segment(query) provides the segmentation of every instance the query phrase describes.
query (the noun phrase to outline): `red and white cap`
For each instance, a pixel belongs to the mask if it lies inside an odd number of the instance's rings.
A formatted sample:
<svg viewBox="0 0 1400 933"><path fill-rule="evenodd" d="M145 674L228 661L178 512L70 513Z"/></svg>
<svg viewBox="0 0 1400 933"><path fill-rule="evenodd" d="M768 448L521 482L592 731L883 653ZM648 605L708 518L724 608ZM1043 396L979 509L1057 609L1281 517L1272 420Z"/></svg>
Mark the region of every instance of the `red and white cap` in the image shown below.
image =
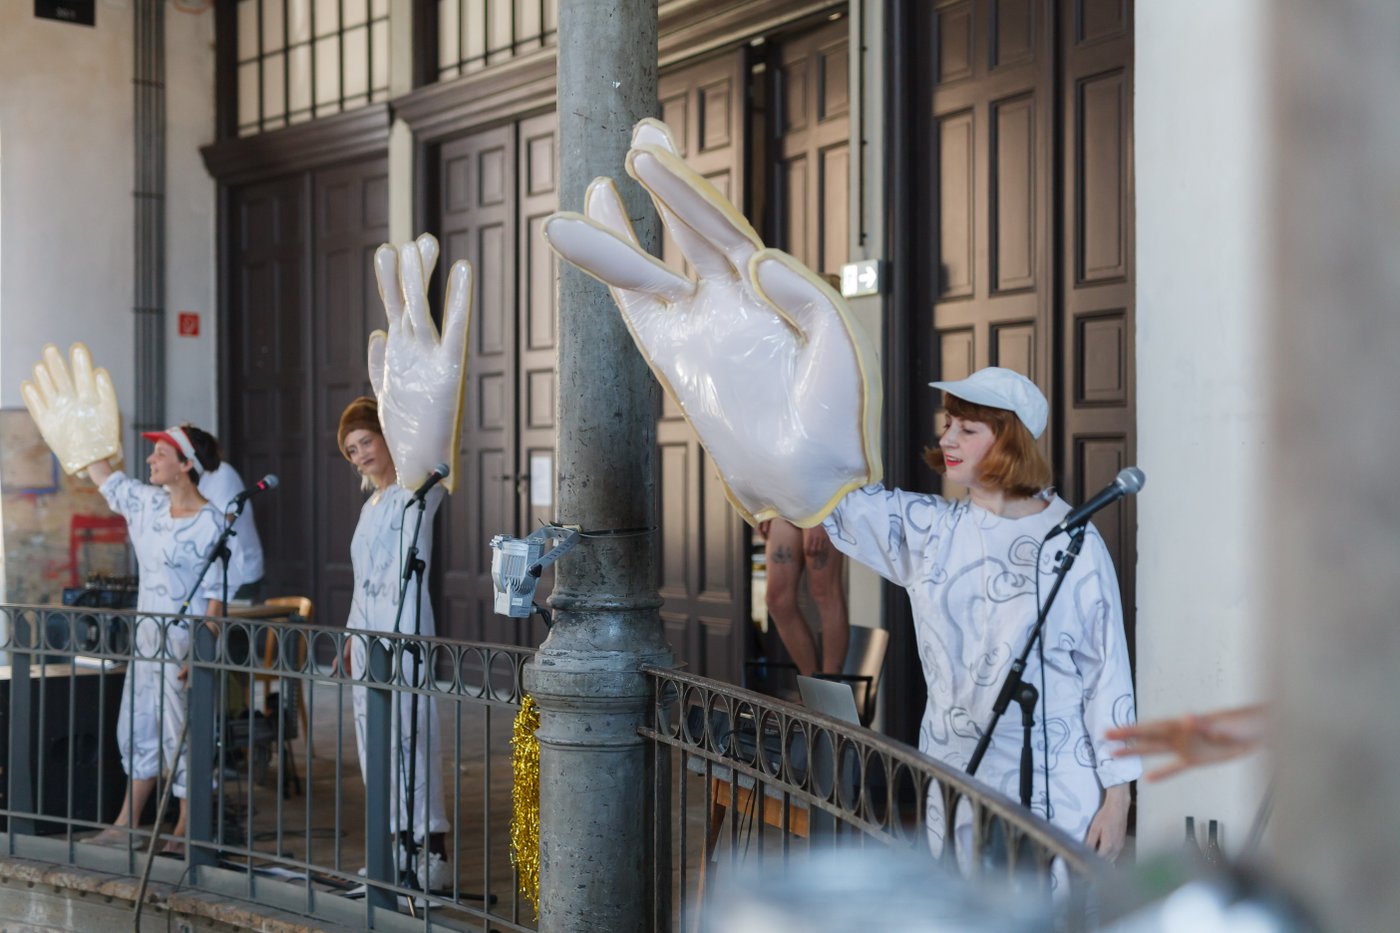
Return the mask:
<svg viewBox="0 0 1400 933"><path fill-rule="evenodd" d="M192 465L197 475L203 476L205 470L185 430L179 426L172 426L163 431L151 432L143 432L142 437L153 442L165 442L176 448Z"/></svg>

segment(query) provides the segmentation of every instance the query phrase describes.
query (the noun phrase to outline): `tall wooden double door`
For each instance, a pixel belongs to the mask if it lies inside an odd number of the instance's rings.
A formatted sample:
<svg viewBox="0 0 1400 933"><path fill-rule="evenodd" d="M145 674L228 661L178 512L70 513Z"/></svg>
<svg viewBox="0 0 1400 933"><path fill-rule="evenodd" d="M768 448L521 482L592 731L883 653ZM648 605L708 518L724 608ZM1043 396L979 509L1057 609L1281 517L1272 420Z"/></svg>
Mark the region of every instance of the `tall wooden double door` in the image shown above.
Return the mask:
<svg viewBox="0 0 1400 933"><path fill-rule="evenodd" d="M1132 164L1133 33L1131 0L947 0L917 7L910 44L918 63L915 165L930 166L927 176L910 178L909 192L927 216L914 224L917 256L930 258L914 292L927 300L913 312L911 369L916 386L931 378L958 379L988 364L1016 369L1036 382L1051 402L1050 423L1041 445L1056 468L1056 483L1064 498L1079 503L1107 484L1135 457L1134 344L1134 210ZM1135 598L1135 505L1130 497L1095 516L1118 570L1131 647ZM937 394L912 387L914 450L933 441L943 424ZM916 729L922 680L910 659L891 680L913 711L891 730L911 739ZM892 656L912 658L912 636L897 607L892 614ZM936 478L918 465L912 475L927 477L923 485L936 486Z"/></svg>
<svg viewBox="0 0 1400 933"><path fill-rule="evenodd" d="M315 601L318 619L330 625L348 618L353 583L349 547L363 497L357 476L339 452L336 436L341 410L355 396L370 393L365 349L370 331L384 326L384 312L373 276L372 252L388 237L387 165L382 156L233 188L229 194L228 324L226 329L229 422L222 438L226 455L250 484L270 472L279 476L279 488L252 502L264 552L266 594L310 595Z"/></svg>

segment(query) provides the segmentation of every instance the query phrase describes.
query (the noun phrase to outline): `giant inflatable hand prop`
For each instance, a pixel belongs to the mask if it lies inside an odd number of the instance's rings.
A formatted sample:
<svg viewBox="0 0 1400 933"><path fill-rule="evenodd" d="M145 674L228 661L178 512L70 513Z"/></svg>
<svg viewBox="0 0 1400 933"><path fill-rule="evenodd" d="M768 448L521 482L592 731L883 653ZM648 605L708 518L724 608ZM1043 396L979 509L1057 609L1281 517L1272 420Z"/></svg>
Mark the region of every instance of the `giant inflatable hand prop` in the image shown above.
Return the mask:
<svg viewBox="0 0 1400 933"><path fill-rule="evenodd" d="M399 486L416 489L438 463L447 463L451 471L443 483L449 491L455 488L472 294L472 270L465 260L456 261L449 272L441 338L431 316L425 291L439 254L437 239L425 233L415 242L395 247L386 243L377 250L374 259L379 290L388 320L388 332L377 330L369 338L369 376L377 399L385 440L396 466Z"/></svg>
<svg viewBox="0 0 1400 933"><path fill-rule="evenodd" d="M684 278L641 249L612 180L600 177L588 187L584 215L558 212L547 221L544 232L551 246L566 260L608 285L637 345L664 388L680 406L717 467L731 501L751 524L777 515L805 528L818 524L849 490L879 480L878 427L881 397L874 350L835 290L785 252L765 247L751 226L711 184L684 164L664 123L644 119L635 127L626 169L648 192L697 278Z"/></svg>
<svg viewBox="0 0 1400 933"><path fill-rule="evenodd" d="M111 379L104 368L94 369L88 349L80 342L70 347L71 373L56 345L48 344L43 348L43 360L33 367L34 381L24 380L21 385L22 397L42 436L68 475L74 475L96 461L121 457L120 415Z"/></svg>

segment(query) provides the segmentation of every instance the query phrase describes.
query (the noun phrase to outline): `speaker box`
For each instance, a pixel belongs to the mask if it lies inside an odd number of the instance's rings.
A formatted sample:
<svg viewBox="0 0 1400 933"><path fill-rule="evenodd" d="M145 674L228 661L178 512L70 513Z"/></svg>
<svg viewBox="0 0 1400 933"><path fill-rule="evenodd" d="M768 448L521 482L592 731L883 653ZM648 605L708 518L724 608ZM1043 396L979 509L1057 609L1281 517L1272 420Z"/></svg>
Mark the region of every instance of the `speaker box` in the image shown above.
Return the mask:
<svg viewBox="0 0 1400 933"><path fill-rule="evenodd" d="M110 823L120 811L126 784L116 740L118 714L125 671L107 671L64 664L31 667L28 688L30 777L34 808L40 815ZM10 741L14 685L8 668L0 669L0 807L9 808L14 776L11 772ZM34 830L41 834L65 832L65 823L38 819ZM5 818L0 816L0 827L5 827Z"/></svg>

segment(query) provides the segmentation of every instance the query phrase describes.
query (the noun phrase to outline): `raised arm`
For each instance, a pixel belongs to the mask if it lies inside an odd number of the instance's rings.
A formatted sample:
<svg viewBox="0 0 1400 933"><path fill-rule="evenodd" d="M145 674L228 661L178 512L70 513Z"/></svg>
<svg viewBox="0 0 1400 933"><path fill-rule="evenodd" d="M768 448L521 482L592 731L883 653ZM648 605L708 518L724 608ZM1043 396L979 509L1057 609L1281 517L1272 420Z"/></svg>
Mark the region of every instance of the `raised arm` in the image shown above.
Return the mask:
<svg viewBox="0 0 1400 933"><path fill-rule="evenodd" d="M43 359L33 367L33 381L25 380L21 385L22 397L42 436L67 474L73 475L87 468L99 486L112 471L107 461L121 458L120 413L110 377L104 368L94 368L88 349L80 342L70 347L71 373L56 345L48 344L43 348Z"/></svg>
<svg viewBox="0 0 1400 933"><path fill-rule="evenodd" d="M751 226L714 187L680 160L668 129L653 119L636 125L626 169L648 192L697 278L678 275L641 249L612 180L597 178L587 192L584 214L556 213L545 224L545 237L561 257L608 285L636 343L666 392L676 400L718 469L731 502L752 523L780 516L804 528L818 525L848 491L880 479L878 428L881 398L874 350L835 290L789 255L764 246Z"/></svg>
<svg viewBox="0 0 1400 933"><path fill-rule="evenodd" d="M472 267L464 260L456 261L449 272L441 335L433 321L425 292L439 253L437 239L425 233L412 243L380 246L374 258L376 276L387 319L387 331L375 331L368 340L369 374L376 397L385 440L396 465L398 485L415 490L438 463L446 463L451 471L442 483L449 491L455 488L472 298Z"/></svg>

